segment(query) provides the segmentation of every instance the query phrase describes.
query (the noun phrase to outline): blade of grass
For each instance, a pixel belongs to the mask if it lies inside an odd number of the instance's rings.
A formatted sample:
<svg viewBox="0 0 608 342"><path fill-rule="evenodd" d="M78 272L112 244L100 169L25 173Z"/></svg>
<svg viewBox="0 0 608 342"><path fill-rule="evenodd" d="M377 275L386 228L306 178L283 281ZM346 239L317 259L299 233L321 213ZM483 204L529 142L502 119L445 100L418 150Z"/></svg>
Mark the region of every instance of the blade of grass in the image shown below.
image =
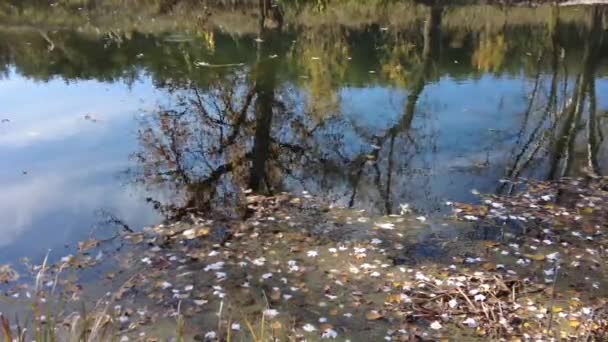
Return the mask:
<svg viewBox="0 0 608 342"><path fill-rule="evenodd" d="M262 340L258 340L257 336L254 329L253 328L251 324L247 318L244 318L244 320L251 335L252 335L253 339L254 342L258 342Z"/></svg>

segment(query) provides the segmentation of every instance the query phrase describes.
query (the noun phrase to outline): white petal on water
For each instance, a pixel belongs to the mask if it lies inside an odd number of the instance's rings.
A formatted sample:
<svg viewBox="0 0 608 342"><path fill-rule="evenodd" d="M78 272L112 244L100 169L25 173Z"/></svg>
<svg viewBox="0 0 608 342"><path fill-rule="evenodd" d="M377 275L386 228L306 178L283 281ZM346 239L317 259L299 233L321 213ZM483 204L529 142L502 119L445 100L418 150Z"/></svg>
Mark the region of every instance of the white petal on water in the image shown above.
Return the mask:
<svg viewBox="0 0 608 342"><path fill-rule="evenodd" d="M438 330L442 328L442 325L437 321L435 321L431 323L430 326L431 329Z"/></svg>
<svg viewBox="0 0 608 342"><path fill-rule="evenodd" d="M221 270L223 267L225 263L226 262L220 261L215 263L207 265L204 269L204 271L217 270Z"/></svg>
<svg viewBox="0 0 608 342"><path fill-rule="evenodd" d="M255 259L251 262L255 265L258 266L263 266L266 260L264 257L260 257L260 258Z"/></svg>
<svg viewBox="0 0 608 342"><path fill-rule="evenodd" d="M476 301L480 301L480 302L485 300L486 298L486 296L482 294L478 294L474 296L474 300Z"/></svg>
<svg viewBox="0 0 608 342"><path fill-rule="evenodd" d="M478 324L476 320L470 317L468 318L462 322L464 324L471 328L474 328L478 326Z"/></svg>
<svg viewBox="0 0 608 342"><path fill-rule="evenodd" d="M336 339L338 335L336 331L330 328L331 329L327 329L323 332L321 337L324 339Z"/></svg>
<svg viewBox="0 0 608 342"><path fill-rule="evenodd" d="M410 205L407 203L403 203L405 204L400 204L400 214L403 215L407 214L411 212Z"/></svg>
<svg viewBox="0 0 608 342"><path fill-rule="evenodd" d="M315 326L311 325L313 324L308 323L306 324L301 328L305 331L308 332L312 332L316 330Z"/></svg>
<svg viewBox="0 0 608 342"><path fill-rule="evenodd" d="M376 223L375 225L380 228L383 229L390 230L394 230L395 227L394 224L390 223Z"/></svg>
<svg viewBox="0 0 608 342"><path fill-rule="evenodd" d="M183 236L188 239L192 239L196 238L196 230L194 229L188 229L183 232Z"/></svg>
<svg viewBox="0 0 608 342"><path fill-rule="evenodd" d="M273 318L278 315L279 312L277 310L273 309L267 309L263 311L264 316L265 316L269 318Z"/></svg>

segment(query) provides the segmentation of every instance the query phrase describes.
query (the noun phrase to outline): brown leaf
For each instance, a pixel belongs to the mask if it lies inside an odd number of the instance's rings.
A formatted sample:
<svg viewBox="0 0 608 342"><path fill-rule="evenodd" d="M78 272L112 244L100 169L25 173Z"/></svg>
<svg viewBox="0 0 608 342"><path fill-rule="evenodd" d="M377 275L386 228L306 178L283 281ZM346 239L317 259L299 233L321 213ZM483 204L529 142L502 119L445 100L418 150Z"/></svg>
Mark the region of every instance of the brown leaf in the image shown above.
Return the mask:
<svg viewBox="0 0 608 342"><path fill-rule="evenodd" d="M80 252L84 252L88 250L96 247L99 245L99 241L91 239L92 240L88 240L82 241L78 243L79 249Z"/></svg>
<svg viewBox="0 0 608 342"><path fill-rule="evenodd" d="M487 271L492 271L496 269L496 264L490 262L486 262L481 265L482 268Z"/></svg>
<svg viewBox="0 0 608 342"><path fill-rule="evenodd" d="M369 311L366 315L366 319L371 321L378 320L382 319L384 316L376 311L377 310L371 310L373 311Z"/></svg>
<svg viewBox="0 0 608 342"><path fill-rule="evenodd" d="M16 271L12 269L10 265L0 265L0 283L4 283L13 282L19 279L19 275Z"/></svg>

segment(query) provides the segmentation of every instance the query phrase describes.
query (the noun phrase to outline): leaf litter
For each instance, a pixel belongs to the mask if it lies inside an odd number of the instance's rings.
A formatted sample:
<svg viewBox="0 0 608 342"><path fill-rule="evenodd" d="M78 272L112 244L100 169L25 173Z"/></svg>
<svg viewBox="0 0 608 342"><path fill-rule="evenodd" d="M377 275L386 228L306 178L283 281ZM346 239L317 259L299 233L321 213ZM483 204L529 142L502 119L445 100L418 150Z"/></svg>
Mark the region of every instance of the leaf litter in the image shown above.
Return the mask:
<svg viewBox="0 0 608 342"><path fill-rule="evenodd" d="M273 340L339 339L360 338L380 340L506 339L510 340L581 339L601 340L607 333L607 248L608 196L603 178L588 182L578 179L566 179L551 183L523 181L516 182L523 190L513 195L481 195L481 204L448 203L454 208L454 218L437 219L403 212L401 216L368 217L365 212L327 206L309 195L301 198L285 194L269 197L249 195L247 201L251 214L247 219L224 222L193 216L184 221L168 223L121 236L129 246L106 258L115 267L105 275L106 283L84 283L71 277L63 279L58 276L64 268L94 269L102 262L92 254L104 244L93 240L81 242L79 255L66 257L58 265L45 265L41 283L60 288L62 296L72 303L81 300L84 291L104 293L99 301L115 307L125 336L136 338L141 335L162 339L167 332L156 328L183 316L186 320L186 330L189 335L210 340L226 339L226 334L248 336L250 324L262 324ZM19 284L5 295L23 294L34 289ZM230 231L228 240L217 229Z"/></svg>

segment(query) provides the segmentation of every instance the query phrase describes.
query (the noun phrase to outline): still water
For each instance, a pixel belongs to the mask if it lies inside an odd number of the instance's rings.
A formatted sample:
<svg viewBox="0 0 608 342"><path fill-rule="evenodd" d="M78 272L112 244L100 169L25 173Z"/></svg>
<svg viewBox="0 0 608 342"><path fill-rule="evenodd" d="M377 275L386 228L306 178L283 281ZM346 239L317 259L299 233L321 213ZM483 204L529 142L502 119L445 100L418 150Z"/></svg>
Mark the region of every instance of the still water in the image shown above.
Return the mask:
<svg viewBox="0 0 608 342"><path fill-rule="evenodd" d="M605 7L505 8L482 6L431 8L416 4L402 21L394 20L404 9L395 4L371 9L363 19L346 10L340 16L330 8L286 8L282 23L256 20L257 9L209 8L204 24L192 24L194 13L182 20L162 11L148 11L127 27L129 12L121 12L108 19L100 9L46 8L40 4L2 7L0 27L0 263L14 263L24 256L40 261L50 248L55 259L72 251L76 242L92 233L116 228L117 220L134 230L195 211L212 211L217 215L239 215L244 189L260 192L307 191L335 204L365 209L378 214L397 213L405 202L428 216L445 212L444 201L476 201L475 192L510 192L499 180L514 177L549 179L585 173L605 174L608 169L608 147L603 140L608 128L608 11Z"/></svg>

